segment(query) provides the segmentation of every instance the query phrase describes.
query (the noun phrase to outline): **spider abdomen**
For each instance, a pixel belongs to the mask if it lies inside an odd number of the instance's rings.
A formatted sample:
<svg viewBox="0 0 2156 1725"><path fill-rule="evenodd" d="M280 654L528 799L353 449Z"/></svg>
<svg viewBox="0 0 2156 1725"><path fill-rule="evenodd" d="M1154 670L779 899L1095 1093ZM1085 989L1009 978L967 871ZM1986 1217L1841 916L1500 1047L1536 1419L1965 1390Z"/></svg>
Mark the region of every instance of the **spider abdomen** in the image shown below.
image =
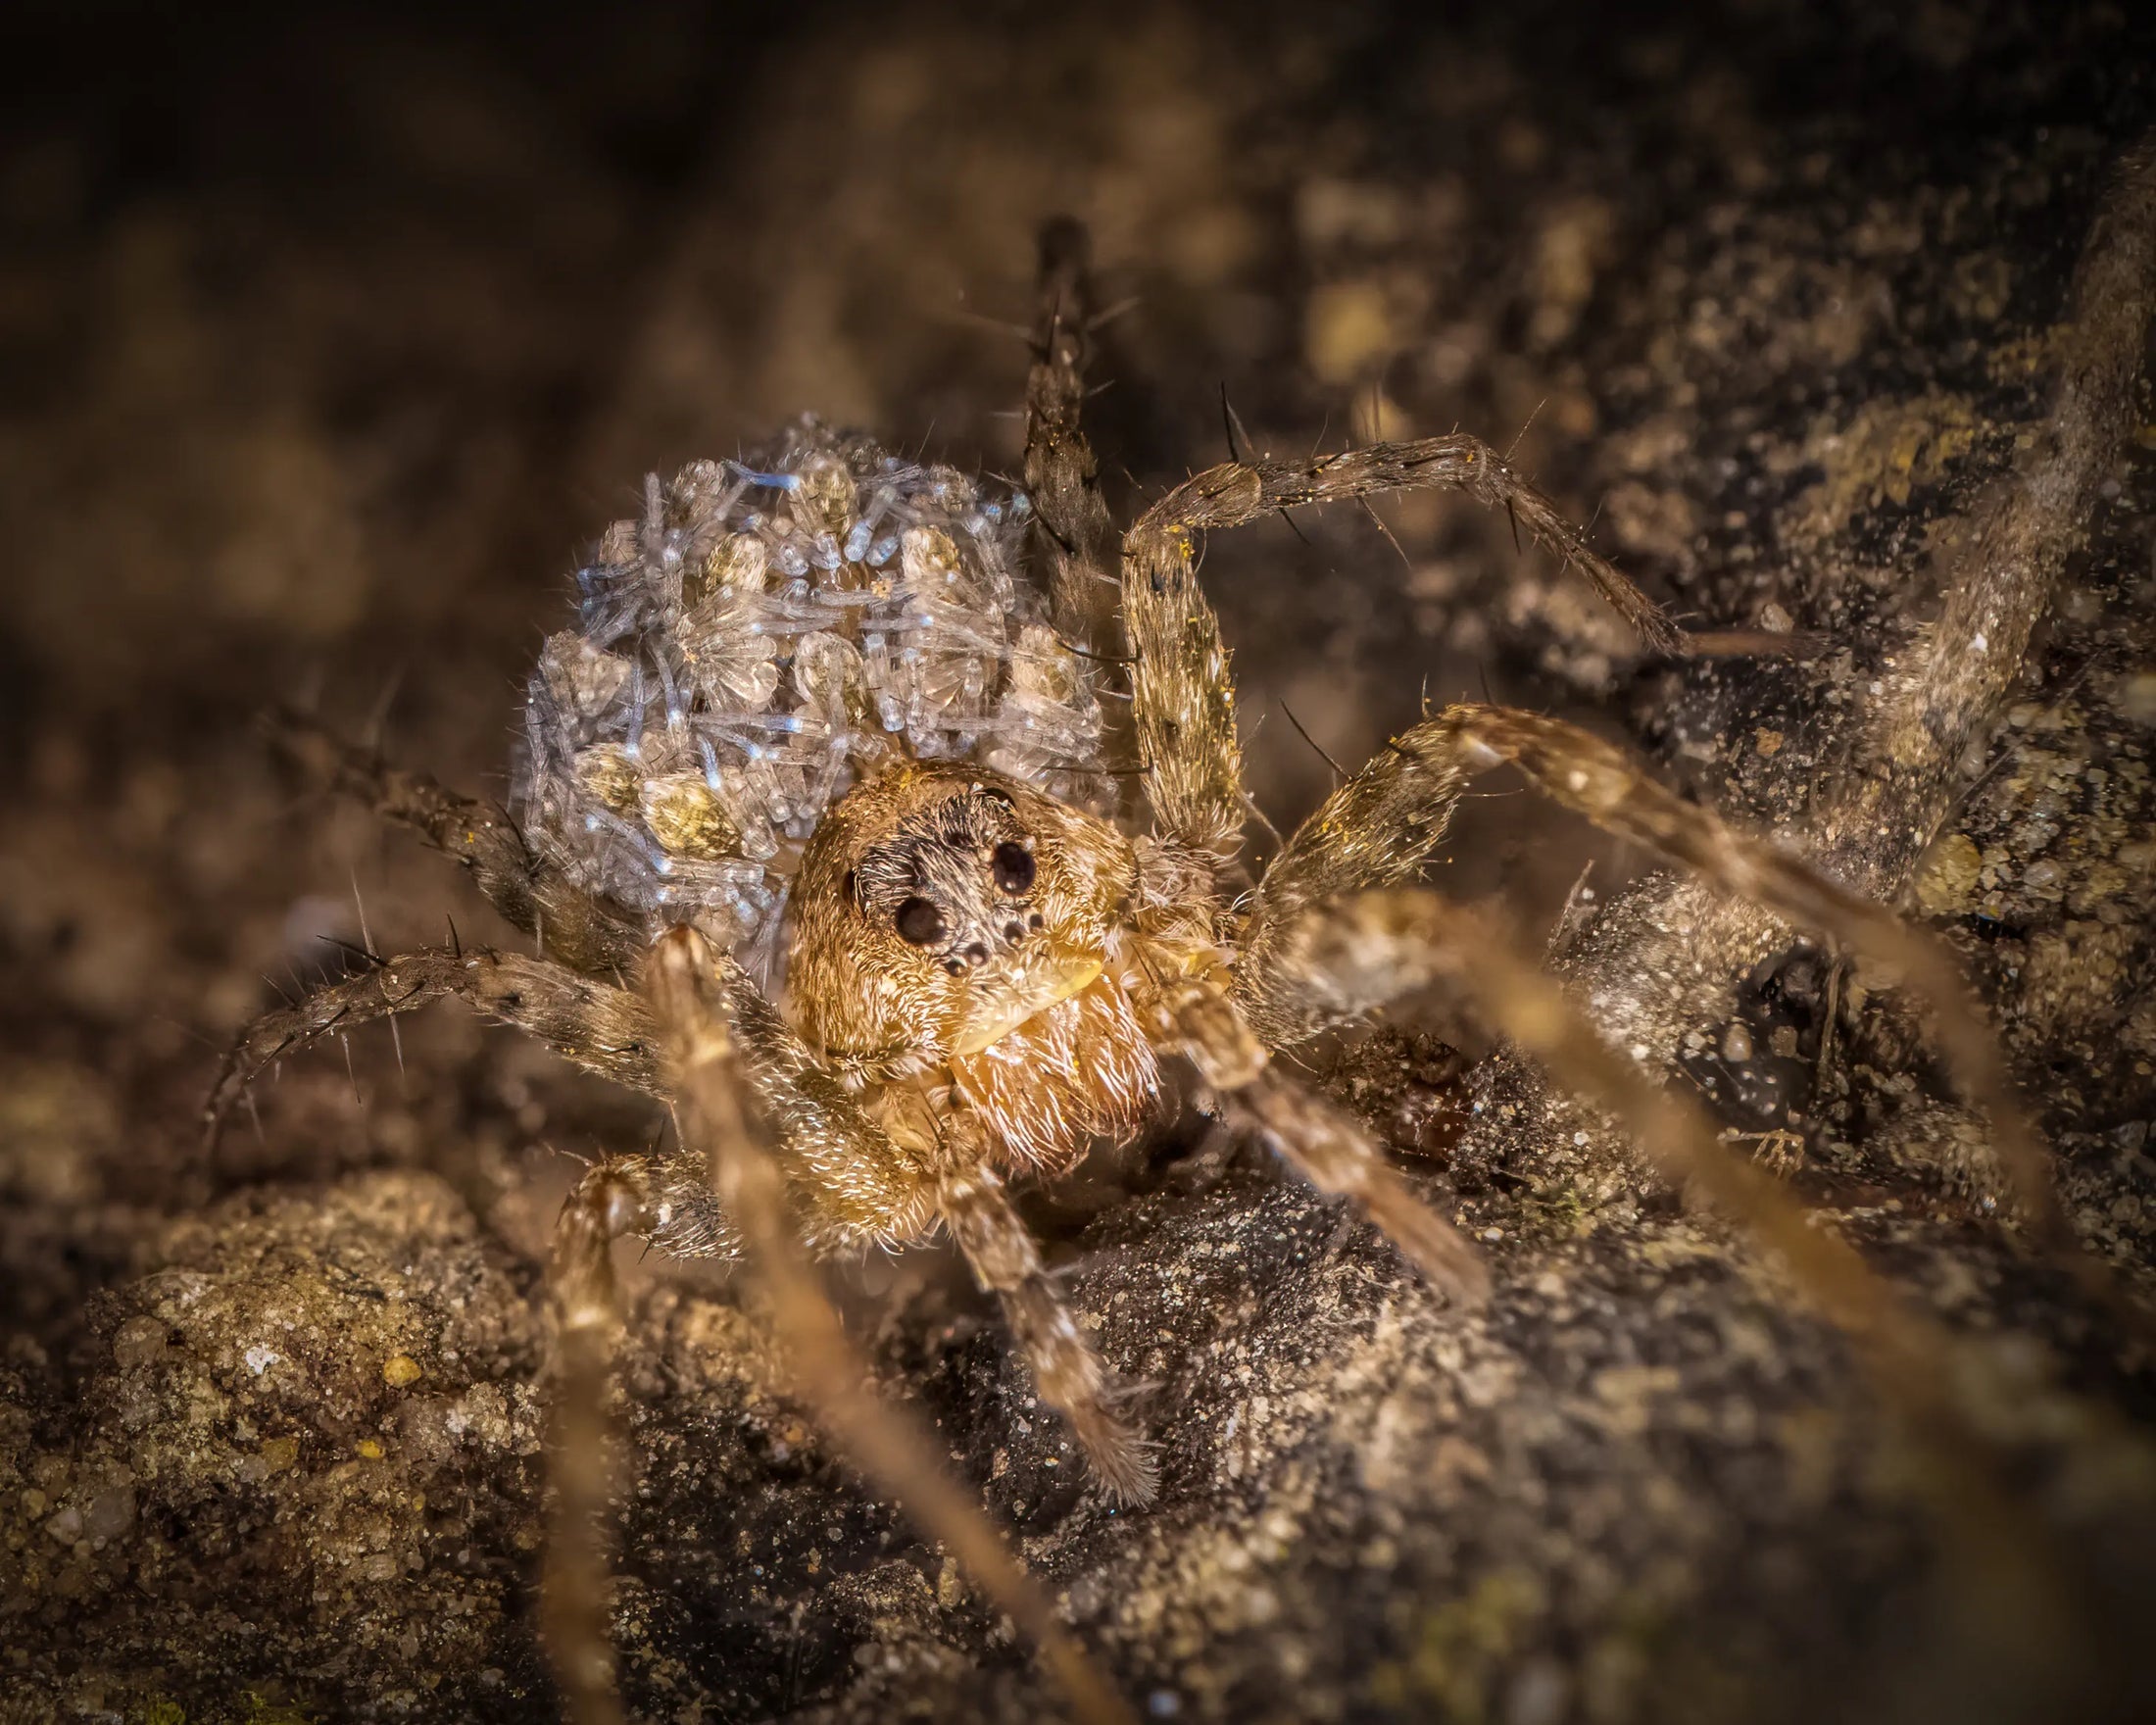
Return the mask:
<svg viewBox="0 0 2156 1725"><path fill-rule="evenodd" d="M866 773L897 759L972 760L1061 797L1099 795L1101 715L1088 665L1046 626L1047 601L1022 566L1029 499L948 468L911 462L806 418L755 460L692 463L669 482L649 478L642 517L612 526L578 578L578 623L550 637L529 682L513 793L515 815L533 850L576 886L618 902L653 925L691 919L767 973L799 852L825 813Z"/></svg>

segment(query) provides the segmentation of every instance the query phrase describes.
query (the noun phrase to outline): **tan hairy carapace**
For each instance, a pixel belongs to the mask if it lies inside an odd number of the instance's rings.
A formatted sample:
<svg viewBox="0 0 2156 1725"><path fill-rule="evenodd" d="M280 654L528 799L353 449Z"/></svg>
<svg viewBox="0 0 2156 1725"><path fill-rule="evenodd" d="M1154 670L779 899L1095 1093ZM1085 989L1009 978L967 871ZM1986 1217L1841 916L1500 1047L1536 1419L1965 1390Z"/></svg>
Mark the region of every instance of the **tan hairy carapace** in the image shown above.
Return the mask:
<svg viewBox="0 0 2156 1725"><path fill-rule="evenodd" d="M1054 1174L1074 1163L1097 1135L1124 1139L1143 1121L1158 1086L1154 1050L1143 1027L1157 1013L1160 978L1200 973L1221 961L1204 929L1145 914L1146 883L1137 845L1110 823L972 764L905 762L857 789L821 823L804 858L794 896L796 918L789 974L791 1017L832 1069L878 1091L874 1107L891 1137L933 1160L949 1132L978 1130L990 1159L1017 1171Z"/></svg>

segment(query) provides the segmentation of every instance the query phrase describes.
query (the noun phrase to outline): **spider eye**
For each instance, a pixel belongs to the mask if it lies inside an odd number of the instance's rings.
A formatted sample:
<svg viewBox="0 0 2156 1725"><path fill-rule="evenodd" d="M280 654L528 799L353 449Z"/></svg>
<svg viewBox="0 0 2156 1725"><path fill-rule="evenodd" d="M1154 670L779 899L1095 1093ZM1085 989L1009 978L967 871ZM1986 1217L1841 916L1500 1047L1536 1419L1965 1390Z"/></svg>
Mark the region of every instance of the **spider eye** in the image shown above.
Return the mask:
<svg viewBox="0 0 2156 1725"><path fill-rule="evenodd" d="M1036 874L1035 857L1022 845L1014 841L1006 841L997 846L992 859L992 875L999 888L1013 896L1023 894L1032 887Z"/></svg>
<svg viewBox="0 0 2156 1725"><path fill-rule="evenodd" d="M894 916L894 925L901 938L913 946L928 946L943 938L947 929L941 912L934 903L923 897L911 896L900 905Z"/></svg>

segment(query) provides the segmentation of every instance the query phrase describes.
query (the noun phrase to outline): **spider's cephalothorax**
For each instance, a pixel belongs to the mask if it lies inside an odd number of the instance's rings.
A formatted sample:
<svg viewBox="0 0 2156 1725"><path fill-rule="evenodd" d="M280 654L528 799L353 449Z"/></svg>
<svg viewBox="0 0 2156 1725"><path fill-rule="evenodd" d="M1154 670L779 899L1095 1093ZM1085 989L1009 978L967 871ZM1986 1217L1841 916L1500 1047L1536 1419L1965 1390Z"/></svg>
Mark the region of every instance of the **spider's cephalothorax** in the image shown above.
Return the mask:
<svg viewBox="0 0 2156 1725"><path fill-rule="evenodd" d="M997 1161L1054 1172L1071 1164L1096 1135L1121 1136L1137 1125L1155 1088L1154 1055L1134 1010L1123 969L1129 945L1119 925L1138 888L1133 846L1113 824L980 767L909 763L862 784L828 815L808 845L799 875L789 979L795 1021L831 1065L858 1083L916 1079L932 1106L940 1097L931 1080L947 1077L950 1103L977 1113ZM887 1096L879 1111L889 1132L916 1141L923 1111L915 1096Z"/></svg>
<svg viewBox="0 0 2156 1725"><path fill-rule="evenodd" d="M603 1414L616 1236L640 1232L670 1251L749 1254L762 1268L806 1391L868 1473L907 1504L1051 1654L1089 1721L1127 1718L920 1435L876 1404L802 1252L909 1243L946 1229L1001 1309L1037 1384L1112 1496L1143 1504L1157 1485L1148 1449L1005 1191L1004 1174L1051 1175L1143 1121L1173 1060L1197 1069L1211 1107L1317 1186L1354 1201L1429 1280L1465 1304L1487 1284L1480 1257L1392 1166L1364 1125L1286 1072L1274 1055L1433 984L1626 1122L1656 1164L1746 1216L1823 1303L1862 1334L1885 1392L1923 1405L1937 1350L1912 1323L1892 1318L1859 1259L1719 1146L1705 1118L1606 1046L1577 1007L1484 922L1413 885L1474 775L1506 763L1553 799L1775 914L1891 966L1936 1004L1952 1060L2023 1158L2025 1203L2046 1204L2040 1163L1946 961L1890 914L1667 790L1622 752L1564 722L1497 707L1452 706L1422 719L1343 782L1250 884L1240 850L1247 814L1228 654L1195 572L1201 535L1300 506L1416 487L1454 487L1495 506L1588 575L1653 652L1687 650L1675 626L1484 443L1459 433L1292 463L1233 462L1187 479L1117 535L1079 421L1086 330L1080 235L1063 223L1047 230L1022 495L804 422L756 462L701 463L648 486L642 516L612 528L581 577L577 626L551 637L529 687L513 809L505 813L293 725L283 734L300 762L455 855L540 956L451 946L389 958L254 1024L231 1055L209 1107L213 1124L268 1063L313 1040L453 994L672 1109L679 1137L593 1167L564 1208L556 1236L558 1516L550 1557L548 1640L580 1719L616 1720L607 1632ZM1104 813L1117 774L1138 793L1120 824ZM1103 730L1102 693L1128 697L1130 723Z"/></svg>

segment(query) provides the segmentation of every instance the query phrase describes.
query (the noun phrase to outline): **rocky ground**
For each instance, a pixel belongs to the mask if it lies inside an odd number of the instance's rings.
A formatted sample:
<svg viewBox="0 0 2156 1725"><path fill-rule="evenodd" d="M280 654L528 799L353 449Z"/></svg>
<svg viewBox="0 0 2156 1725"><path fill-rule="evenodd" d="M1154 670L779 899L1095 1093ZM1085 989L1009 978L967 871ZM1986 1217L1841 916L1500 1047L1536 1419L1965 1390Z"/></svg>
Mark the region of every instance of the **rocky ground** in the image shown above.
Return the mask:
<svg viewBox="0 0 2156 1725"><path fill-rule="evenodd" d="M1685 666L1640 662L1588 597L1462 499L1419 498L1223 538L1205 564L1240 671L1255 791L1283 826L1429 701L1494 695L1629 736L1684 788L1807 844L1837 807L1911 642L1987 553L1970 523L2053 449L2068 287L2114 162L2156 119L2147 29L2121 6L1878 9L1756 3L1656 19L1532 3L1445 23L1372 10L1041 20L1019 9L813 6L735 24L655 2L589 19L248 14L172 38L129 9L29 9L0 182L0 513L10 536L0 693L0 1720L542 1719L554 1714L531 1616L541 1520L539 1250L577 1155L640 1142L650 1110L447 1009L290 1064L213 1153L194 1124L218 1053L248 1015L337 963L325 939L508 938L437 859L278 780L247 717L295 697L457 784L498 787L517 685L584 545L658 468L732 448L806 407L979 467L1010 468L1032 226L1060 208L1091 222L1112 299L1096 435L1124 505L1224 454L1223 388L1254 444L1280 453L1462 426L1508 445L1617 560L1697 626L1817 633L1806 655ZM1736 1225L1687 1206L1495 1051L1469 1077L1413 1024L1316 1061L1490 1254L1496 1296L1471 1319L1436 1302L1368 1230L1192 1117L1036 1212L1111 1364L1144 1383L1165 1484L1146 1513L1105 1507L963 1277L935 1253L838 1272L886 1392L928 1419L1123 1690L1151 1719L1559 1721L2150 1717L2156 1495L2151 1355L2017 1229L1985 1142L1886 979L1778 945L1649 1051L1944 1332L1962 1450L1941 1454ZM1038 1718L1055 1696L944 1558L852 1482L796 1401L754 1304L722 1273L623 1255L635 1306L620 1368L631 1446L616 1626L630 1709L647 1720ZM1902 894L1969 965L2050 1143L2074 1231L2145 1293L2156 1218L2156 436L2136 393L2025 667ZM1561 939L1582 995L1620 1014L1629 929L1671 901L1632 857L1518 794L1472 804L1438 884L1501 899L1538 942L1592 860Z"/></svg>

